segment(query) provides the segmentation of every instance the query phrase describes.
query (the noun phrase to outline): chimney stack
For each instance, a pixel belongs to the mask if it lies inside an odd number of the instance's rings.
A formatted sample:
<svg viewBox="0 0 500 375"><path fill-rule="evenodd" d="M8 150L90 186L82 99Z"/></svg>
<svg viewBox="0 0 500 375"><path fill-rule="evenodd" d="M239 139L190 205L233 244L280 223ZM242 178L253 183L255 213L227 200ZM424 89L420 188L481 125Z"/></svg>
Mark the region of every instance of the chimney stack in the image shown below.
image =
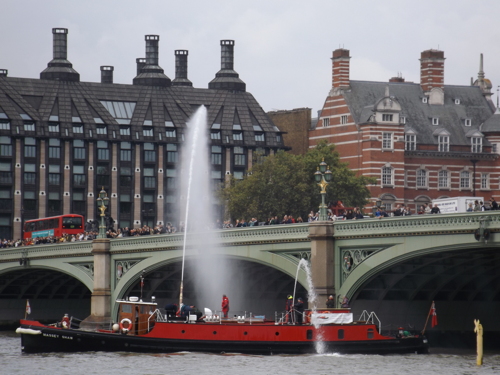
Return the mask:
<svg viewBox="0 0 500 375"><path fill-rule="evenodd" d="M346 49L341 48L333 51L332 60L332 88L345 88L349 87L350 83L350 51Z"/></svg>
<svg viewBox="0 0 500 375"><path fill-rule="evenodd" d="M221 70L217 73L215 78L209 83L209 89L236 91L246 91L246 84L239 78L239 74L234 71L234 40L221 40L220 44L221 46Z"/></svg>
<svg viewBox="0 0 500 375"><path fill-rule="evenodd" d="M40 79L68 81L72 81L76 82L80 81L80 75L72 68L72 64L67 59L67 39L68 29L64 28L52 28L53 38L53 59L48 63L48 67L40 73Z"/></svg>
<svg viewBox="0 0 500 375"><path fill-rule="evenodd" d="M6 69L0 69L0 77L7 77L8 73L8 70Z"/></svg>
<svg viewBox="0 0 500 375"><path fill-rule="evenodd" d="M146 65L146 59L144 58L138 58L136 59L137 69L137 77L141 72L142 68Z"/></svg>
<svg viewBox="0 0 500 375"><path fill-rule="evenodd" d="M112 66L102 66L100 67L101 73L101 83L106 84L112 84L113 82L113 75L114 67Z"/></svg>
<svg viewBox="0 0 500 375"><path fill-rule="evenodd" d="M420 73L421 77L420 83L423 90L426 93L430 92L433 88L440 88L444 91L444 52L442 51L430 49L422 52L420 61L421 65Z"/></svg>
<svg viewBox="0 0 500 375"><path fill-rule="evenodd" d="M145 65L141 68L140 72L133 80L133 85L152 86L160 86L167 87L171 86L171 80L164 74L164 70L159 65L159 35L145 35L146 47L146 52Z"/></svg>
<svg viewBox="0 0 500 375"><path fill-rule="evenodd" d="M175 78L172 82L172 86L188 86L192 87L192 82L187 78L188 72L188 50L175 50Z"/></svg>

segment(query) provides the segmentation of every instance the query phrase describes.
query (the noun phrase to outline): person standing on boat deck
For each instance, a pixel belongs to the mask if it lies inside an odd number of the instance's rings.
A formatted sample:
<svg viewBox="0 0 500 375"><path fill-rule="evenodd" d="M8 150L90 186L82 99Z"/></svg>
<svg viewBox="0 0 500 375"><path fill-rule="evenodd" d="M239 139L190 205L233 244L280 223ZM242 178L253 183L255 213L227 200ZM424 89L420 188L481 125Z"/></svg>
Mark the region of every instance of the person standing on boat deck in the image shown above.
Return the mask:
<svg viewBox="0 0 500 375"><path fill-rule="evenodd" d="M335 308L335 301L333 295L330 295L326 302L326 307L329 308Z"/></svg>
<svg viewBox="0 0 500 375"><path fill-rule="evenodd" d="M291 316L293 309L293 299L292 295L289 294L287 297L286 304L286 310L285 323L287 323L291 322Z"/></svg>
<svg viewBox="0 0 500 375"><path fill-rule="evenodd" d="M295 320L298 325L301 325L303 321L304 306L302 298L298 298L297 303L296 302L294 306L295 314Z"/></svg>
<svg viewBox="0 0 500 375"><path fill-rule="evenodd" d="M225 318L229 317L228 316L229 308L229 301L228 297L224 294L222 298L222 301L221 308Z"/></svg>

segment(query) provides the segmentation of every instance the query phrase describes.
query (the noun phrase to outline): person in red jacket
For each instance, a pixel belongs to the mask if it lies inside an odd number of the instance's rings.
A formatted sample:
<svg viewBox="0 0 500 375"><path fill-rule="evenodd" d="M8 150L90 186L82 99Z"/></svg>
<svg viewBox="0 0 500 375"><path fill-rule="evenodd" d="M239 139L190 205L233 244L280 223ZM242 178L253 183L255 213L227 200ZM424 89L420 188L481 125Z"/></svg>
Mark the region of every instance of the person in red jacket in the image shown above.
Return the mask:
<svg viewBox="0 0 500 375"><path fill-rule="evenodd" d="M228 316L229 306L229 301L228 297L224 294L222 298L222 303L221 307L225 318L229 317Z"/></svg>

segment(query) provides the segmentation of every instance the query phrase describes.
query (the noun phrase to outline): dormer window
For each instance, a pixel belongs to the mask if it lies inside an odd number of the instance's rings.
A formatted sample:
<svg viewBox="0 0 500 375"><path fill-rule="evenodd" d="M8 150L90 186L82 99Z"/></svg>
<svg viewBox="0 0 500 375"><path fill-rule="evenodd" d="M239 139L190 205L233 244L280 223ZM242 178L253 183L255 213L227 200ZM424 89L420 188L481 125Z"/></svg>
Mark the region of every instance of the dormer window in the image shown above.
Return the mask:
<svg viewBox="0 0 500 375"><path fill-rule="evenodd" d="M482 137L471 137L471 152L474 153L481 153L482 151Z"/></svg>
<svg viewBox="0 0 500 375"><path fill-rule="evenodd" d="M415 151L416 149L416 135L414 134L405 134L405 150L410 151Z"/></svg>
<svg viewBox="0 0 500 375"><path fill-rule="evenodd" d="M428 98L427 97L423 97L422 99L422 103L427 104L428 102Z"/></svg>
<svg viewBox="0 0 500 375"><path fill-rule="evenodd" d="M406 117L404 116L400 116L400 123L402 124L406 124Z"/></svg>
<svg viewBox="0 0 500 375"><path fill-rule="evenodd" d="M471 119L467 118L464 120L465 126L471 126L472 124L472 123Z"/></svg>
<svg viewBox="0 0 500 375"><path fill-rule="evenodd" d="M393 114L382 114L382 121L387 122L392 122L393 120Z"/></svg>
<svg viewBox="0 0 500 375"><path fill-rule="evenodd" d="M439 118L435 117L433 117L432 120L432 125L439 125Z"/></svg>

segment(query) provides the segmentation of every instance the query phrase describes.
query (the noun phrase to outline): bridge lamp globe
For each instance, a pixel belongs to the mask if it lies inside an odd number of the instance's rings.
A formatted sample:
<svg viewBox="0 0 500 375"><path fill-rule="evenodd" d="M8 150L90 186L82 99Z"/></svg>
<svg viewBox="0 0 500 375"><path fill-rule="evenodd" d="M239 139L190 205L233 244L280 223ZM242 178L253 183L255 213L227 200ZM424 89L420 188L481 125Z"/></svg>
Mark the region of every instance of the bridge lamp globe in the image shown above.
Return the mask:
<svg viewBox="0 0 500 375"><path fill-rule="evenodd" d="M326 172L327 168L327 165L323 158L323 160L319 165L319 170L322 174Z"/></svg>
<svg viewBox="0 0 500 375"><path fill-rule="evenodd" d="M327 183L331 182L332 178L332 173L329 169L329 168L325 171L324 176L325 180Z"/></svg>
<svg viewBox="0 0 500 375"><path fill-rule="evenodd" d="M319 166L318 169L315 173L314 176L316 182L319 183L320 183L322 178L322 174L319 170Z"/></svg>

